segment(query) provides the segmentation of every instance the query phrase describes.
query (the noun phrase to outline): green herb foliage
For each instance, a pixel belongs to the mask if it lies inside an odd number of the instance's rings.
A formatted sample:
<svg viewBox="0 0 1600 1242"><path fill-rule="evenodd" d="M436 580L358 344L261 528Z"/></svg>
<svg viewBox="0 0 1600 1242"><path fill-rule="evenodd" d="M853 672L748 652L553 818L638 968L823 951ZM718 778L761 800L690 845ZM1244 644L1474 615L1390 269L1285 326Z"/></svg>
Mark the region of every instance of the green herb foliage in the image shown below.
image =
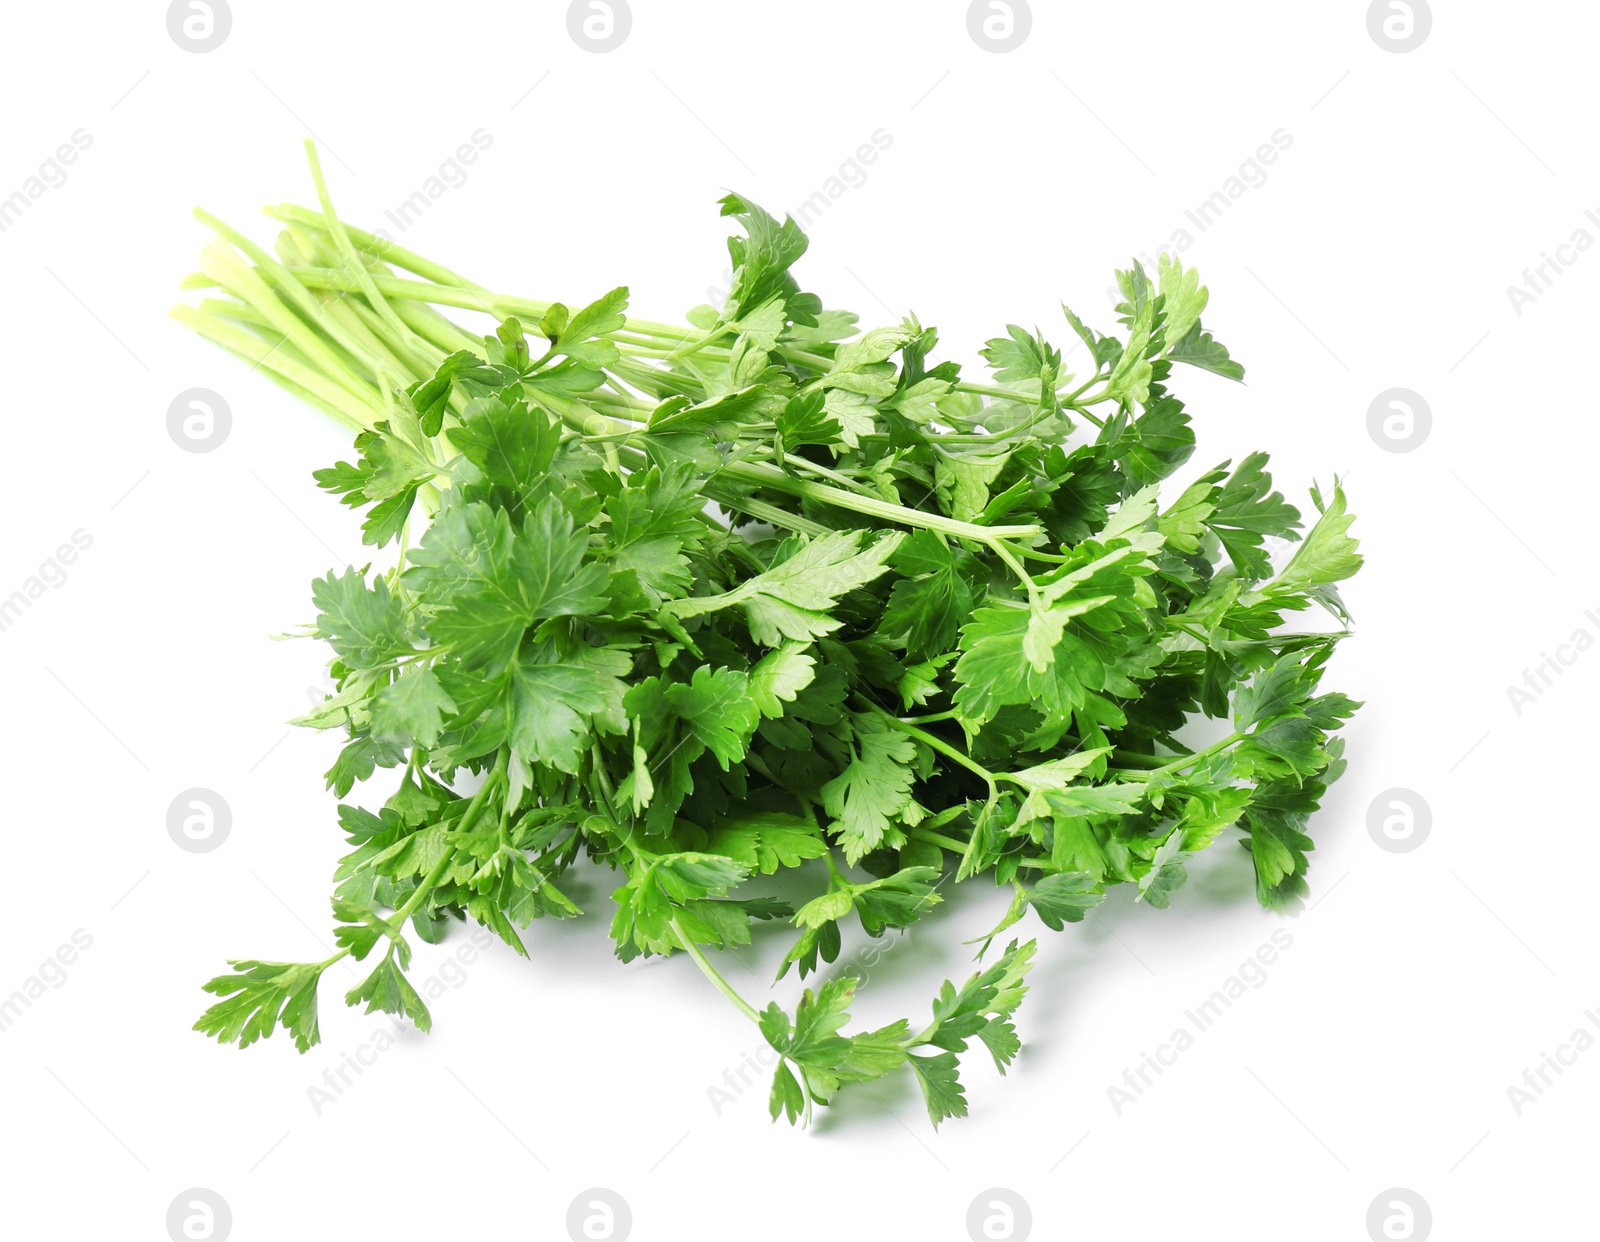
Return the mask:
<svg viewBox="0 0 1600 1242"><path fill-rule="evenodd" d="M1052 931L1080 921L1120 882L1159 908L1177 898L1189 858L1230 829L1250 855L1262 904L1289 910L1307 893L1308 820L1344 764L1338 730L1358 705L1319 684L1348 618L1336 586L1361 566L1342 489L1317 493L1309 526L1275 488L1263 453L1207 471L1175 496L1160 489L1196 449L1189 413L1170 387L1179 362L1239 380L1244 371L1201 325L1209 294L1177 261L1118 273L1120 333L1103 335L1066 310L1071 355L1039 331L1009 325L985 345L982 383L936 357L938 334L913 319L868 331L797 284L805 235L734 194L721 207L737 227L729 298L675 326L628 318L625 288L578 308L500 296L335 217L312 154L322 209L273 208L286 227L275 259L221 223L195 284L227 294L174 314L359 432L354 459L318 473L319 485L364 515L363 536L393 567L336 570L313 584L314 635L330 645L336 692L299 723L348 738L327 777L349 847L334 877L335 956L313 964L234 961L197 1029L243 1047L283 1027L303 1052L317 1042L318 979L346 956L372 968L345 1001L431 1023L407 976L413 939L434 943L452 921L475 920L524 955L532 920L582 914L562 886L581 860L612 872L611 933L621 959L685 950L779 1053L770 1110L794 1123L847 1085L909 1067L935 1124L968 1111L958 1061L977 1039L1004 1071L1019 1050L1013 1021L1036 944L1014 942L962 985L943 984L927 1025L850 1030L854 978L831 972L848 921L877 937L927 918L948 882L984 877L1013 893L1009 911L983 945L1031 915ZM789 1010L750 1005L718 974L706 951L749 943L754 925L788 922L795 938L780 973L828 976ZM813 885L798 909L771 896L769 877L798 868L789 887ZM475 338L436 307L487 313L495 330ZM382 768L393 793L373 811L352 798ZM1195 750L1178 733L1203 716L1225 737ZM1335 618L1326 631L1290 622L1315 605Z"/></svg>

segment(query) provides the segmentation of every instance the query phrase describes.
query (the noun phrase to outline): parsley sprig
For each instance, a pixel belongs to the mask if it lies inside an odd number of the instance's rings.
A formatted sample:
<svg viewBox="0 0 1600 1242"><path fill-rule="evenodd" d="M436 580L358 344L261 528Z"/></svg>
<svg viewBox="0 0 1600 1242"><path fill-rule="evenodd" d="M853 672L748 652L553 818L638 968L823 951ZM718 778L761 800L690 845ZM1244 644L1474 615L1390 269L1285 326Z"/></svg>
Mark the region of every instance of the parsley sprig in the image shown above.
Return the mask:
<svg viewBox="0 0 1600 1242"><path fill-rule="evenodd" d="M962 985L943 984L928 1022L847 1033L857 979L828 971L852 917L873 937L915 925L940 903L943 882L988 877L1013 895L979 952L1031 913L1052 931L1082 920L1118 882L1159 908L1186 882L1186 861L1231 829L1252 859L1261 904L1289 910L1306 895L1310 816L1344 764L1338 730L1358 705L1320 682L1349 619L1337 586L1361 567L1342 488L1313 492L1311 525L1275 490L1264 453L1220 464L1164 503L1160 487L1195 451L1190 415L1168 386L1178 362L1239 380L1244 370L1201 324L1209 293L1177 260L1118 272L1120 333L1103 334L1062 308L1088 359L1077 375L1045 335L1010 324L981 351L991 373L979 384L936 356L938 333L913 319L867 330L798 285L805 235L737 194L723 199L734 277L727 299L675 326L631 317L625 288L574 307L502 295L337 217L312 150L318 206L268 209L284 227L273 254L202 211L215 236L189 286L219 293L173 315L356 432L354 458L317 473L318 484L363 514L363 539L393 564L333 571L313 584L314 636L330 645L335 692L298 723L347 737L327 779L349 847L334 876L335 955L318 963L233 962L196 1028L244 1047L282 1027L303 1052L318 1041L318 983L343 958L373 965L345 1001L432 1024L408 977L412 937L433 944L455 920L482 923L520 953L533 920L582 914L560 885L582 857L615 873L611 933L621 959L684 951L778 1053L771 1115L806 1119L845 1086L909 1067L935 1122L967 1112L959 1059L979 1040L1003 1072L1020 1048L1013 1020L1037 945L1015 941ZM828 975L789 1009L751 1004L719 973L709 951L750 943L754 924L788 922L796 935L779 974ZM400 775L377 811L346 800L382 768ZM486 315L492 331L475 336L439 308ZM1218 740L1192 749L1179 734L1208 717ZM807 895L798 908L772 894L779 873ZM1314 605L1334 618L1325 631L1296 623Z"/></svg>

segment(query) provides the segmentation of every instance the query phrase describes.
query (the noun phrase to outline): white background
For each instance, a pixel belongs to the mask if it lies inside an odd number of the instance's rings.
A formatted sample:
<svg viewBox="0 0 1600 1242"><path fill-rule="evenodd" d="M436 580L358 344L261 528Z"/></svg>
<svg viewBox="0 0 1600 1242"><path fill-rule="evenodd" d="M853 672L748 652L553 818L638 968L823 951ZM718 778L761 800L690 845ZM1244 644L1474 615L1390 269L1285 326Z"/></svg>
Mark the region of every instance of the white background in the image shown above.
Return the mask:
<svg viewBox="0 0 1600 1242"><path fill-rule="evenodd" d="M203 1186L228 1201L236 1239L348 1237L358 1229L560 1239L573 1196L600 1185L628 1200L635 1238L967 1237L967 1205L990 1186L1025 1198L1038 1236L1365 1239L1368 1204L1392 1186L1426 1198L1440 1239L1570 1236L1592 1177L1600 1052L1586 1054L1518 1117L1506 1091L1600 1007L1592 947L1590 750L1598 654L1586 654L1519 716L1505 691L1600 608L1594 580L1591 368L1600 255L1586 254L1519 316L1505 290L1600 209L1593 136L1593 5L1436 2L1432 34L1416 52L1391 54L1368 37L1365 2L1035 4L1032 36L1008 55L982 51L967 34L964 3L635 1L631 38L604 56L575 46L560 2L441 4L234 0L232 34L217 51L192 55L168 38L161 2L8 6L0 194L9 194L80 127L93 145L0 239L10 519L0 549L0 596L20 587L79 528L94 544L0 639L8 765L2 997L81 927L94 944L0 1039L0 1212L7 1237L163 1239L173 1196ZM533 928L530 963L494 948L436 1005L433 1035L407 1034L318 1116L306 1090L386 1027L323 995L323 1045L300 1058L282 1034L241 1054L188 1030L226 956L323 957L329 874L342 845L321 779L337 742L283 725L321 682L321 649L268 637L311 618L310 578L364 555L355 520L309 477L348 446L344 432L164 317L207 234L187 213L197 202L269 242L259 203L312 200L299 142L317 135L342 215L375 226L480 127L494 145L402 240L504 293L580 301L627 282L640 315L672 320L722 282L725 188L792 211L880 128L894 143L812 226L804 286L875 321L914 310L964 363L1010 320L1070 341L1057 301L1110 328L1109 270L1160 245L1278 129L1293 139L1267 176L1185 251L1213 291L1206 323L1250 369L1244 388L1189 370L1176 377L1201 439L1194 469L1264 447L1291 499L1342 473L1369 563L1346 595L1359 624L1328 680L1369 704L1348 730L1352 767L1314 823L1313 903L1270 973L1120 1117L1106 1092L1284 922L1254 906L1245 854L1228 840L1166 912L1113 896L1088 924L1042 937L1017 1065L1005 1080L968 1057L972 1116L932 1132L909 1077L851 1092L809 1133L768 1124L764 1084L716 1111L707 1090L757 1047L755 1032L682 960L623 967L610 956L604 876L574 886L590 918ZM862 1021L919 1015L1001 903L973 884L867 972ZM166 834L167 805L192 785L218 790L233 809L232 835L215 853L186 854ZM234 430L214 453L180 452L165 430L168 403L191 386L225 394ZM1367 434L1368 404L1397 385L1427 398L1434 430L1416 452L1392 454ZM1432 807L1432 835L1411 854L1381 850L1367 831L1368 804L1394 786ZM729 976L760 1002L788 938L767 935ZM461 936L418 953L417 978L437 973Z"/></svg>

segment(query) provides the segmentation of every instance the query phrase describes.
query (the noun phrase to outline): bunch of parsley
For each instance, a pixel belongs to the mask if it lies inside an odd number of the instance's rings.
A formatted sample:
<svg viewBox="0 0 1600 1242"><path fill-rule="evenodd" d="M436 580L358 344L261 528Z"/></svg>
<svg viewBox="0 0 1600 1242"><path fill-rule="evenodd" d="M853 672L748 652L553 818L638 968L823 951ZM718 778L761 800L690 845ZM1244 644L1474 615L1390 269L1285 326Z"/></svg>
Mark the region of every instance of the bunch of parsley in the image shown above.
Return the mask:
<svg viewBox="0 0 1600 1242"><path fill-rule="evenodd" d="M337 692L299 723L349 737L326 780L341 800L383 768L399 774L376 811L343 800L337 818L351 846L334 876L335 957L316 963L234 961L197 1029L243 1047L283 1026L303 1052L318 1041L317 986L330 964L348 956L372 966L346 1002L431 1022L407 976L412 938L435 943L453 921L476 920L526 955L522 934L537 917L578 917L563 877L583 859L615 873L611 933L622 960L683 950L779 1053L770 1109L793 1122L848 1084L911 1068L935 1122L967 1112L957 1059L978 1039L1004 1071L1020 1047L1012 1022L1036 944L1015 942L963 985L943 984L927 1024L845 1033L856 980L844 973L803 994L794 1011L751 1005L718 973L706 951L749 943L754 921L789 921L795 938L782 966L807 976L838 957L845 920L876 936L914 924L939 902L942 882L987 875L1014 895L988 942L1031 913L1053 931L1083 919L1115 883L1164 908L1193 855L1233 828L1253 861L1260 902L1285 909L1306 894L1307 821L1343 765L1336 731L1358 705L1318 684L1349 619L1335 586L1361 566L1342 491L1319 495L1311 528L1273 486L1264 453L1219 465L1164 502L1159 488L1195 451L1189 416L1168 385L1179 362L1238 379L1244 371L1200 324L1208 293L1177 261L1118 273L1120 334L1104 335L1064 312L1087 357L1075 376L1045 336L1012 326L985 347L990 382L965 382L956 363L934 361L937 333L914 320L866 331L801 288L792 271L808 245L800 229L731 194L733 286L723 307L698 307L681 327L628 318L625 288L578 309L502 296L338 219L311 152L321 209L271 208L285 226L274 256L202 212L217 234L190 285L228 294L174 314L357 431L358 458L318 473L320 485L363 513L366 543L399 549L389 570L350 568L314 582L315 635L331 646ZM746 884L816 860L793 878L813 889L798 909ZM1226 736L1193 750L1177 735L1197 715L1228 722ZM487 312L499 327L479 339L438 312L440 306ZM1315 604L1338 622L1326 633L1288 620ZM1273 566L1268 540L1296 544Z"/></svg>

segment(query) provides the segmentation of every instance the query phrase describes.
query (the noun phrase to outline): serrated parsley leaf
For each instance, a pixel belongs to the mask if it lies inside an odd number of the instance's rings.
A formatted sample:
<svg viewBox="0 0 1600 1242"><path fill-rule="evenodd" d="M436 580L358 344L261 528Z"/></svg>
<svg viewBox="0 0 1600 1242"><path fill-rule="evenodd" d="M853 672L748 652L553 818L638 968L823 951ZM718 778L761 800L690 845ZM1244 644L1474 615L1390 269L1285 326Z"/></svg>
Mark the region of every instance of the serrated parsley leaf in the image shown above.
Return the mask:
<svg viewBox="0 0 1600 1242"><path fill-rule="evenodd" d="M873 716L854 717L852 758L843 772L822 787L822 799L849 862L855 863L866 853L881 846L893 828L893 820L908 808L913 774L910 765L916 754L915 744L902 733L895 731Z"/></svg>
<svg viewBox="0 0 1600 1242"><path fill-rule="evenodd" d="M950 649L959 627L971 614L973 599L972 590L958 568L955 555L942 537L932 531L919 531L906 538L892 558L893 568L907 576L895 584L878 629L883 635L905 645L909 657L920 658L945 652Z"/></svg>
<svg viewBox="0 0 1600 1242"><path fill-rule="evenodd" d="M1158 280L1164 306L1166 338L1170 341L1182 341L1198 321L1209 300L1209 291L1199 283L1198 273L1192 268L1185 270L1180 262L1163 250L1157 265Z"/></svg>
<svg viewBox="0 0 1600 1242"><path fill-rule="evenodd" d="M589 367L601 368L613 366L620 356L617 347L611 340L596 339L621 330L625 326L629 292L626 287L617 287L569 317L565 307L555 303L540 323L540 332L547 334L551 354L564 355L576 363Z"/></svg>
<svg viewBox="0 0 1600 1242"><path fill-rule="evenodd" d="M547 765L575 775L579 770L580 758L595 734L625 732L624 704L627 687L624 679L632 664L626 653L599 648L579 647L563 652L548 644L540 644L522 654L512 671L510 744L525 763Z"/></svg>
<svg viewBox="0 0 1600 1242"><path fill-rule="evenodd" d="M1051 930L1061 931L1065 923L1082 921L1090 910L1104 900L1105 895L1093 877L1083 872L1066 872L1046 877L1032 886L1027 895L1028 903Z"/></svg>
<svg viewBox="0 0 1600 1242"><path fill-rule="evenodd" d="M460 425L450 429L448 438L491 484L505 489L514 500L511 509L518 514L530 499L548 486L548 471L561 440L559 428L543 410L520 399L508 399L504 396L477 403Z"/></svg>
<svg viewBox="0 0 1600 1242"><path fill-rule="evenodd" d="M773 720L784 715L785 704L794 702L798 696L815 678L816 660L799 644L789 644L767 654L750 672L749 687L750 696L763 716Z"/></svg>
<svg viewBox="0 0 1600 1242"><path fill-rule="evenodd" d="M860 549L861 532L836 532L810 541L783 562L722 595L674 600L665 607L675 617L688 618L738 605L744 608L753 638L763 646L777 647L787 640L810 641L834 632L843 623L830 613L843 596L881 576L901 538L897 533L883 536L864 549Z"/></svg>
<svg viewBox="0 0 1600 1242"><path fill-rule="evenodd" d="M406 1016L423 1032L431 1031L431 1016L421 997L406 977L398 962L386 955L368 976L345 995L346 1004L352 1006L366 1002L365 1013L384 1012Z"/></svg>
<svg viewBox="0 0 1600 1242"><path fill-rule="evenodd" d="M1156 908L1168 908L1171 893L1182 887L1188 878L1184 862L1186 855L1184 851L1185 840L1183 832L1174 832L1158 849L1150 861L1149 869L1138 881L1139 899Z"/></svg>
<svg viewBox="0 0 1600 1242"><path fill-rule="evenodd" d="M377 739L405 746L416 744L431 748L438 742L445 714L456 711L456 705L445 692L431 669L417 668L406 672L376 694L372 707L372 733Z"/></svg>
<svg viewBox="0 0 1600 1242"><path fill-rule="evenodd" d="M1166 356L1175 361L1180 361L1236 381L1242 381L1245 375L1245 368L1239 363L1231 359L1227 348L1217 341L1196 322L1181 340L1169 342Z"/></svg>
<svg viewBox="0 0 1600 1242"><path fill-rule="evenodd" d="M734 669L713 670L703 666L695 670L688 684L674 684L667 689L667 700L673 712L684 724L690 736L713 755L724 769L744 756L746 744L759 719L759 713L750 694L748 678Z"/></svg>
<svg viewBox="0 0 1600 1242"><path fill-rule="evenodd" d="M826 843L815 834L814 827L806 820L776 812L749 812L720 822L711 833L710 847L714 852L732 858L760 874L771 875L781 867L796 867L804 860L822 857L827 851Z"/></svg>
<svg viewBox="0 0 1600 1242"><path fill-rule="evenodd" d="M992 368L996 378L1001 384L1054 379L1060 369L1061 355L1039 333L1030 334L1014 323L1006 326L1007 337L990 339L981 352Z"/></svg>
<svg viewBox="0 0 1600 1242"><path fill-rule="evenodd" d="M316 626L316 635L326 639L347 666L354 669L372 668L413 650L403 604L391 592L385 578L379 575L369 588L362 570L351 567L343 573L314 581L312 587L313 599L319 610Z"/></svg>
<svg viewBox="0 0 1600 1242"><path fill-rule="evenodd" d="M298 1050L303 1053L319 1042L316 989L324 966L317 964L290 964L242 960L230 962L236 973L219 977L204 985L204 991L226 998L211 1006L192 1028L226 1043L236 1043L242 1048L270 1035L280 1023L293 1037Z"/></svg>
<svg viewBox="0 0 1600 1242"><path fill-rule="evenodd" d="M403 579L434 609L427 630L440 645L448 647L466 668L505 666L528 627L538 618L589 613L605 604L606 571L600 565L582 565L588 537L574 530L571 518L555 498L547 498L530 514L522 527L514 526L507 511L479 502L442 509L413 558Z"/></svg>
<svg viewBox="0 0 1600 1242"><path fill-rule="evenodd" d="M1347 534L1355 516L1348 513L1343 489L1336 484L1333 497L1282 572L1274 579L1270 589L1278 592L1291 591L1333 584L1354 575L1363 563L1358 540Z"/></svg>

